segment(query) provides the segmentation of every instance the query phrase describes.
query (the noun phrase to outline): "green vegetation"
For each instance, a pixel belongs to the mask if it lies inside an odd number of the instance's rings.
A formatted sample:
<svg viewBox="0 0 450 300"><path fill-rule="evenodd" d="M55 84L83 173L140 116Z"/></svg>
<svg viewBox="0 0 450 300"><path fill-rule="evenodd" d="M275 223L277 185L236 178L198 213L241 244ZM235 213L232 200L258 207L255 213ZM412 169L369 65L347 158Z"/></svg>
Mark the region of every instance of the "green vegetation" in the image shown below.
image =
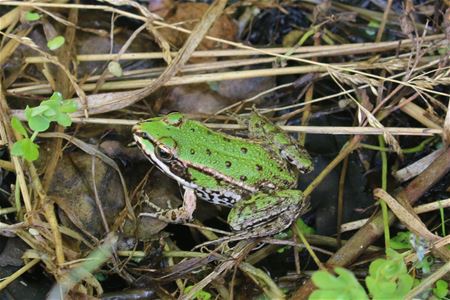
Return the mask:
<svg viewBox="0 0 450 300"><path fill-rule="evenodd" d="M27 106L25 110L25 117L31 130L33 131L31 137L29 137L27 131L18 118L13 117L11 121L12 128L21 136L21 139L14 143L11 153L16 156L22 157L28 161L33 161L39 159L39 146L34 142L39 132L45 132L50 126L51 122L55 122L64 127L69 127L72 123L69 113L75 112L77 109L77 105L75 101L71 100L64 100L60 92L54 92L50 98L41 102L39 106L31 108Z"/></svg>

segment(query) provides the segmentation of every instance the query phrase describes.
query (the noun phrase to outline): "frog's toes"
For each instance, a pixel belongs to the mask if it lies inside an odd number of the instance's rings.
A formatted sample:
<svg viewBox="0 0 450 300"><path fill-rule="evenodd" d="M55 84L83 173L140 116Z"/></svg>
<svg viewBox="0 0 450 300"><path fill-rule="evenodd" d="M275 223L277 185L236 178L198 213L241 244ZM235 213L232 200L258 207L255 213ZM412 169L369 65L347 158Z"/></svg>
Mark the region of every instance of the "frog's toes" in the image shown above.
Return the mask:
<svg viewBox="0 0 450 300"><path fill-rule="evenodd" d="M192 212L188 211L182 207L181 208L173 209L168 210L154 213L142 213L138 216L141 217L149 217L154 218L167 223L186 223L192 220Z"/></svg>

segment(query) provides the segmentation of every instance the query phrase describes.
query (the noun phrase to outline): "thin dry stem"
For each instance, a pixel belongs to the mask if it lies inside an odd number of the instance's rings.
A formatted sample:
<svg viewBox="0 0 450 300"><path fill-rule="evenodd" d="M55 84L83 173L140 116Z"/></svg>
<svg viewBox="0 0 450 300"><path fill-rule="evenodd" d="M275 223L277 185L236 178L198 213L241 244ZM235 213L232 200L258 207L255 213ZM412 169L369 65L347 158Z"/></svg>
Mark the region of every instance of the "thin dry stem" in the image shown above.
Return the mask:
<svg viewBox="0 0 450 300"><path fill-rule="evenodd" d="M414 207L414 212L418 214L429 212L443 208L447 208L450 207L450 198L448 199L438 200L433 202L421 205ZM341 232L345 232L355 230L360 228L366 224L369 219L367 217L366 219L362 219L355 221L349 222L342 224L341 228Z"/></svg>

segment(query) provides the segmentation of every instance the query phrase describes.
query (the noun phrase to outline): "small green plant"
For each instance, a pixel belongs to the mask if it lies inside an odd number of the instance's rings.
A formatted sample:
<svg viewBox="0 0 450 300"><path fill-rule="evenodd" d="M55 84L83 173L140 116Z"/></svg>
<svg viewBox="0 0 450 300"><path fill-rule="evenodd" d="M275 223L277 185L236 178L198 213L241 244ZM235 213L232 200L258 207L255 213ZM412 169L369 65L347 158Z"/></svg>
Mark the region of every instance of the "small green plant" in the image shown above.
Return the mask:
<svg viewBox="0 0 450 300"><path fill-rule="evenodd" d="M298 229L301 232L305 235L310 235L315 234L315 229L309 226L300 218L299 217L295 223L295 225ZM281 232L275 235L275 238L280 239L287 239L291 237L292 235L292 231L290 230L286 232ZM281 254L285 252L286 250L291 248L291 246L285 246L278 249L277 248L277 253Z"/></svg>
<svg viewBox="0 0 450 300"><path fill-rule="evenodd" d="M297 227L303 234L307 235L316 234L315 229L309 226L300 218L298 218L295 224Z"/></svg>
<svg viewBox="0 0 450 300"><path fill-rule="evenodd" d="M29 11L25 13L25 19L30 22L39 20L41 17L42 16L38 13L31 11Z"/></svg>
<svg viewBox="0 0 450 300"><path fill-rule="evenodd" d="M370 36L374 36L377 32L378 29L380 25L380 23L376 21L370 21L365 30L366 34L368 34Z"/></svg>
<svg viewBox="0 0 450 300"><path fill-rule="evenodd" d="M428 247L426 240L416 236L408 231L403 231L405 232L400 232L394 237L390 240L392 248L396 250L412 250L417 254L418 261L415 265L415 268L419 269L425 274L431 273L431 267L434 263L434 258L430 255L426 255L426 251Z"/></svg>
<svg viewBox="0 0 450 300"><path fill-rule="evenodd" d="M324 300L329 299L350 300L355 299L362 300L369 299L365 290L357 280L351 271L341 268L335 268L335 273L339 276L335 276L325 271L317 271L312 276L312 281L319 289L315 291L310 295L309 300Z"/></svg>
<svg viewBox="0 0 450 300"><path fill-rule="evenodd" d="M60 92L54 92L50 98L41 102L39 106L31 108L27 106L25 110L25 117L28 123L28 125L33 132L31 137L29 137L27 132L18 118L13 117L11 121L11 125L14 130L21 135L22 139L16 142L12 147L11 155L22 157L28 161L33 161L39 158L39 146L34 142L39 132L46 131L49 127L51 122L56 122L63 127L67 127L71 125L72 121L68 114L77 111L77 105L75 101L71 100L64 100Z"/></svg>
<svg viewBox="0 0 450 300"><path fill-rule="evenodd" d="M370 264L369 271L369 276L367 276L365 280L367 288L374 299L403 299L406 294L410 291L414 284L414 280L412 276L408 274L406 265L403 260L403 256L392 249L387 249L387 259L377 259Z"/></svg>
<svg viewBox="0 0 450 300"><path fill-rule="evenodd" d="M411 249L410 238L411 233L409 231L405 231L403 232L398 232L397 235L392 238L391 237L390 244L391 248L395 250L407 250Z"/></svg>
<svg viewBox="0 0 450 300"><path fill-rule="evenodd" d="M52 39L48 40L47 45L48 49L52 50L52 51L57 49L61 47L64 43L65 42L65 38L62 36L57 36Z"/></svg>
<svg viewBox="0 0 450 300"><path fill-rule="evenodd" d="M202 300L207 300L211 299L212 295L208 292L201 290L197 292L194 295L193 299ZM192 286L188 286L184 289L184 293L186 294L190 292L189 291L194 287Z"/></svg>
<svg viewBox="0 0 450 300"><path fill-rule="evenodd" d="M387 249L387 259L378 259L372 262L369 267L369 275L365 279L366 286L372 299L396 299L401 300L410 291L414 283L413 277L409 275L402 255L391 249ZM312 276L312 281L319 288L311 294L309 300L332 299L369 299L369 296L355 277L352 272L342 268L336 268L335 273L339 276L335 276L325 271L317 271ZM443 293L444 287L441 287L440 293Z"/></svg>
<svg viewBox="0 0 450 300"><path fill-rule="evenodd" d="M437 280L435 284L435 288L433 288L433 295L439 299L445 299L449 292L448 286L448 282L447 282L443 280Z"/></svg>

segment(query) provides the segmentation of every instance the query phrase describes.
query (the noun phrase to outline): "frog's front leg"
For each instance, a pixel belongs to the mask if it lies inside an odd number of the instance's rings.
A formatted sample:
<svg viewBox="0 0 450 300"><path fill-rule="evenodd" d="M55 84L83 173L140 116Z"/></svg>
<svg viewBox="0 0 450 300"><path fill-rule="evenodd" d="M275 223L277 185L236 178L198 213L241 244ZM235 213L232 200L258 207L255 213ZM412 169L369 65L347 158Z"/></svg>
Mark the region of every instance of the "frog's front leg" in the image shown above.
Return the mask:
<svg viewBox="0 0 450 300"><path fill-rule="evenodd" d="M168 223L184 223L189 222L192 218L193 213L196 208L196 194L192 189L186 188L183 197L183 203L181 207L173 209L163 210L159 211L155 213L142 213L138 216L145 216L155 218Z"/></svg>
<svg viewBox="0 0 450 300"><path fill-rule="evenodd" d="M271 194L259 193L255 194L249 199L239 201L231 210L228 216L228 222L232 229L236 231L247 231L250 237L259 237L273 235L286 229L299 215L304 213L308 207L305 199L301 191L297 190L282 190Z"/></svg>

